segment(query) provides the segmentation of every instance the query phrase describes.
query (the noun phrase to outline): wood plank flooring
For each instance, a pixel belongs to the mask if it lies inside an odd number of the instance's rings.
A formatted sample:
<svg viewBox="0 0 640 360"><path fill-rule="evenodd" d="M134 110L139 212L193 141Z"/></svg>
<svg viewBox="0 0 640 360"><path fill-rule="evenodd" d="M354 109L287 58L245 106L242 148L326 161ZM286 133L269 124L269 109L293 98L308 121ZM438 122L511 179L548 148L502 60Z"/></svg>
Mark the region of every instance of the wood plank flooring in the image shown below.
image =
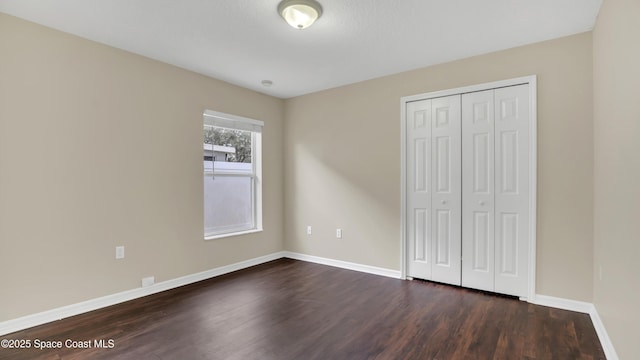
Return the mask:
<svg viewBox="0 0 640 360"><path fill-rule="evenodd" d="M511 298L422 281L404 281L288 259L281 259L212 279L0 337L0 339L21 339L33 341L62 341L63 349L0 349L0 359L222 359L226 360L349 359L606 359L588 315L529 304ZM86 349L66 349L66 339L78 341L89 340L92 346ZM96 348L94 341L101 339L107 347L112 339L113 348Z"/></svg>

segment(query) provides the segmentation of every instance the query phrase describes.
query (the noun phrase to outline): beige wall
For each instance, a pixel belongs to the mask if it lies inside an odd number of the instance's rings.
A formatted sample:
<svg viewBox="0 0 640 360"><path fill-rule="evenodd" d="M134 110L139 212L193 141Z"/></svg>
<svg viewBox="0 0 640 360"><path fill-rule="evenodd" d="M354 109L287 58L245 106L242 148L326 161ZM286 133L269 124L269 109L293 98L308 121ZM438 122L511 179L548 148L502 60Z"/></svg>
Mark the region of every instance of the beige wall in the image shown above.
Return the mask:
<svg viewBox="0 0 640 360"><path fill-rule="evenodd" d="M285 102L285 246L289 251L400 270L400 98L404 96L529 75L538 74L538 159L537 293L585 301L592 301L593 236L592 232L593 206L592 43L591 32L403 73L290 99ZM334 231L339 227L344 231L343 239L336 239ZM307 225L313 225L313 234L307 237L305 230Z"/></svg>
<svg viewBox="0 0 640 360"><path fill-rule="evenodd" d="M638 346L638 335L640 331L640 285L640 262L638 258L640 251L640 41L640 3L636 0L604 0L593 35L594 69L595 208L595 221L594 302L617 352L621 359L640 359L640 350ZM600 280L600 268L603 274Z"/></svg>
<svg viewBox="0 0 640 360"><path fill-rule="evenodd" d="M282 250L283 228L282 144L283 101L138 56L0 14L0 275L0 322L21 316L138 287L143 276L155 276L156 281L162 281ZM205 108L264 120L264 233L211 241L203 241L202 115ZM126 246L126 258L117 262L114 258L116 244Z"/></svg>
<svg viewBox="0 0 640 360"><path fill-rule="evenodd" d="M591 33L587 33L403 73L282 101L177 68L0 14L0 247L0 274L6 274L1 282L0 321L138 287L142 277L153 276L162 281L286 249L297 252L399 270L400 261L400 97L409 95L533 74L538 75L538 293L586 301L592 301L593 151ZM201 113L206 108L265 120L264 145L264 233L211 241L202 241ZM114 246L126 245L126 259L117 262L114 258ZM335 240L334 231L339 227L344 230L343 240ZM305 235L306 225L313 225L313 236Z"/></svg>

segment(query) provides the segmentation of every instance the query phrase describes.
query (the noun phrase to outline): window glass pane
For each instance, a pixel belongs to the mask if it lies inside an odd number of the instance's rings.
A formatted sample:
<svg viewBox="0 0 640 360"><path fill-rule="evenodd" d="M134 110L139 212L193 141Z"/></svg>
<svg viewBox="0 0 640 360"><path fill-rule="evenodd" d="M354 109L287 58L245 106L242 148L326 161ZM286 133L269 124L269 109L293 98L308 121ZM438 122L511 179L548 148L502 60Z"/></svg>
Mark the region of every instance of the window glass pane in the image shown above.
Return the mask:
<svg viewBox="0 0 640 360"><path fill-rule="evenodd" d="M205 234L214 234L253 229L253 177L239 175L217 176L214 177L210 174L204 174L204 196Z"/></svg>
<svg viewBox="0 0 640 360"><path fill-rule="evenodd" d="M237 130L211 126L204 126L204 154L205 168L211 165L211 161L237 163L246 163L251 164L252 160L252 148L251 143L253 134L249 131Z"/></svg>
<svg viewBox="0 0 640 360"><path fill-rule="evenodd" d="M247 174L252 174L253 170L252 164L248 163L239 163L219 161L215 161L215 164L210 161L204 160L204 170L209 173L215 169L215 173L224 173Z"/></svg>

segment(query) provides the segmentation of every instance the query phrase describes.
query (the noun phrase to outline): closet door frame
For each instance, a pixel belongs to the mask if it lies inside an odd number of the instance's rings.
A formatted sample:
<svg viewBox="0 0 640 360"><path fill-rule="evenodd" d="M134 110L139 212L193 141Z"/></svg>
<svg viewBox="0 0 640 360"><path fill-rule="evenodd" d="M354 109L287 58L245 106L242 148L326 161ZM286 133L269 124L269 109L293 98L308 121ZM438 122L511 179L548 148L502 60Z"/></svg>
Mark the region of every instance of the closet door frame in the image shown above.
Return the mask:
<svg viewBox="0 0 640 360"><path fill-rule="evenodd" d="M517 85L529 84L529 152L528 156L529 164L529 218L528 247L528 274L527 295L520 298L530 302L535 301L536 265L536 237L537 161L537 80L536 75L522 77L486 83L438 91L402 97L401 104L401 279L407 279L408 255L408 242L407 230L408 220L406 212L407 180L407 150L406 109L407 103L452 95L456 95Z"/></svg>

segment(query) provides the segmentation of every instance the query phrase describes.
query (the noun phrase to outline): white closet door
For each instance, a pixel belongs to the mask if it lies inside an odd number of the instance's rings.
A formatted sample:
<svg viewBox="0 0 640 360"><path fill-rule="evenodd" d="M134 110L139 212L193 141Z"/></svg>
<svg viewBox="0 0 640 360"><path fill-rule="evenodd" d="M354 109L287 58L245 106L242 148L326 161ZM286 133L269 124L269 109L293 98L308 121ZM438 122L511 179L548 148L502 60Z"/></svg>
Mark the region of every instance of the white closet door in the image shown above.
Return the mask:
<svg viewBox="0 0 640 360"><path fill-rule="evenodd" d="M495 224L495 292L519 296L527 296L529 213L529 123L529 88L527 84L496 89L494 94L495 102Z"/></svg>
<svg viewBox="0 0 640 360"><path fill-rule="evenodd" d="M416 278L431 279L432 274L431 267L432 249L431 234L431 100L414 101L406 104L406 139L407 148L406 167L407 171L406 184L406 205L408 250L407 255L408 275Z"/></svg>
<svg viewBox="0 0 640 360"><path fill-rule="evenodd" d="M489 291L495 291L494 274L495 251L494 246L494 89L462 95L462 236L462 286Z"/></svg>
<svg viewBox="0 0 640 360"><path fill-rule="evenodd" d="M432 149L431 153L432 161L432 232L432 280L457 285L461 285L461 130L460 95L432 99L432 130Z"/></svg>

